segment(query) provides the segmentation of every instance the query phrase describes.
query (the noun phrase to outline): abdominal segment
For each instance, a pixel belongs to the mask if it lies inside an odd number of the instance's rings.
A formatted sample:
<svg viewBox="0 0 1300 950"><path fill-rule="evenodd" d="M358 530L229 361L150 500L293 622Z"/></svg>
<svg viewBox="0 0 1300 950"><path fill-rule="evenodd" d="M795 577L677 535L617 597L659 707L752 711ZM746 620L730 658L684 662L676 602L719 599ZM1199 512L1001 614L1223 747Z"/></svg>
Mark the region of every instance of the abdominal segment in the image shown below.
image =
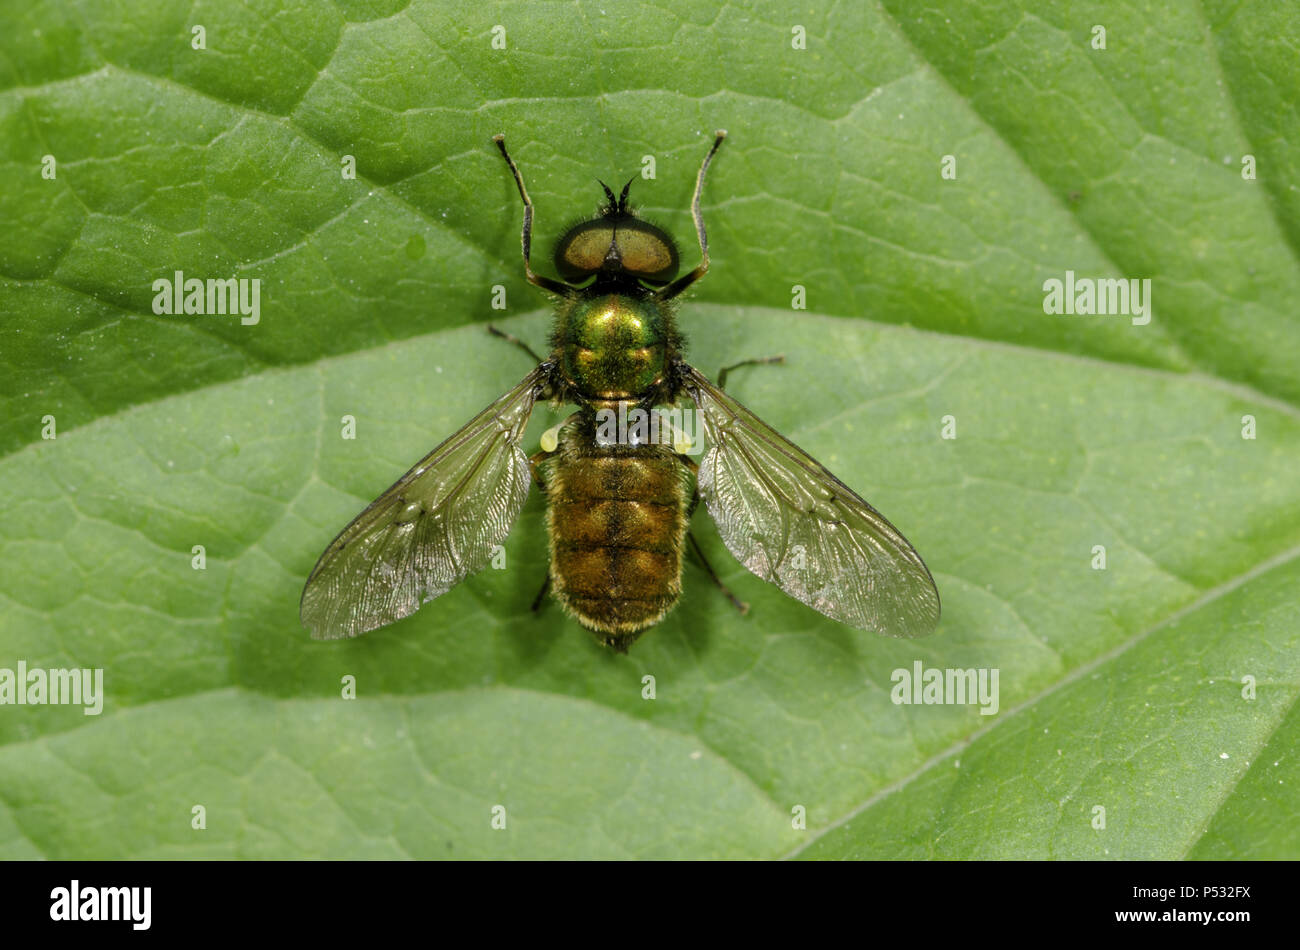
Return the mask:
<svg viewBox="0 0 1300 950"><path fill-rule="evenodd" d="M675 605L681 590L681 559L693 478L668 444L600 445L596 443L594 416L589 410L574 414L561 429L557 450L541 463L547 492L551 558L551 590L568 613L595 633L602 643L622 652Z"/></svg>

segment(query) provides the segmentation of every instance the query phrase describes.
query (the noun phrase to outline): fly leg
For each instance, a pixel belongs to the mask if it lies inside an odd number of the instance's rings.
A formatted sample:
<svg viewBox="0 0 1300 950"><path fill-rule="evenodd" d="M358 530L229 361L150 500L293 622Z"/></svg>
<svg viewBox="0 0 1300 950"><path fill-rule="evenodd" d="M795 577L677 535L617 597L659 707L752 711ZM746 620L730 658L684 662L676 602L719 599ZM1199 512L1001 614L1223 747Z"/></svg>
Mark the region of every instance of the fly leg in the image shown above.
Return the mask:
<svg viewBox="0 0 1300 950"><path fill-rule="evenodd" d="M717 386L719 390L725 390L726 375L732 370L742 367L752 365L782 364L786 361L783 353L778 355L760 358L747 359L721 368L717 376Z"/></svg>
<svg viewBox="0 0 1300 950"><path fill-rule="evenodd" d="M700 498L697 484L699 472L699 466L693 459L686 455L679 453L677 455L679 462L689 469L694 477L691 497L687 511L687 519L689 519L698 505Z"/></svg>
<svg viewBox="0 0 1300 950"><path fill-rule="evenodd" d="M544 599L550 588L551 582L551 578L548 570L541 587L533 601L531 607L531 611L535 614L539 613L543 605Z"/></svg>
<svg viewBox="0 0 1300 950"><path fill-rule="evenodd" d="M543 493L547 493L548 489L542 476L540 466L543 461L552 453L544 450L540 450L528 458L531 475L534 482Z"/></svg>
<svg viewBox="0 0 1300 950"><path fill-rule="evenodd" d="M692 533L688 531L687 538L693 551L701 564L712 580L722 593L738 610L743 615L749 612L749 605L738 598L725 584L718 576L709 563L700 545Z"/></svg>
<svg viewBox="0 0 1300 950"><path fill-rule="evenodd" d="M529 457L530 470L534 481L542 493L546 494L548 490L540 470L540 463L551 453L540 451ZM540 589L532 602L531 611L535 614L539 614L551 585L551 578L548 564L548 569Z"/></svg>
<svg viewBox="0 0 1300 950"><path fill-rule="evenodd" d="M506 148L504 135L498 134L493 139L513 175L519 194L524 206L524 216L521 237L521 246L526 278L530 282L548 292L562 296L567 296L571 290L566 284L538 274L532 270L530 262L533 215L533 206L525 186L522 176Z"/></svg>
<svg viewBox="0 0 1300 950"><path fill-rule="evenodd" d="M519 338L500 329L494 325L490 324L486 327L489 333L517 346L523 350L538 363L544 362L543 357L539 356L528 344Z"/></svg>
<svg viewBox="0 0 1300 950"><path fill-rule="evenodd" d="M692 550L698 560L718 588L737 609L743 616L749 612L749 605L738 598L725 584L713 569L694 535L688 530L686 536ZM694 460L687 456L679 454L677 459L698 476L698 465ZM699 503L700 497L697 489L693 489L687 513L688 520Z"/></svg>
<svg viewBox="0 0 1300 950"><path fill-rule="evenodd" d="M666 287L656 293L656 298L662 301L670 300L683 292L692 284L706 274L709 268L709 259L707 235L701 210L701 196L706 174L713 157L726 135L726 130L718 130L715 134L715 139L698 172L691 208L703 261L692 271L678 278Z"/></svg>

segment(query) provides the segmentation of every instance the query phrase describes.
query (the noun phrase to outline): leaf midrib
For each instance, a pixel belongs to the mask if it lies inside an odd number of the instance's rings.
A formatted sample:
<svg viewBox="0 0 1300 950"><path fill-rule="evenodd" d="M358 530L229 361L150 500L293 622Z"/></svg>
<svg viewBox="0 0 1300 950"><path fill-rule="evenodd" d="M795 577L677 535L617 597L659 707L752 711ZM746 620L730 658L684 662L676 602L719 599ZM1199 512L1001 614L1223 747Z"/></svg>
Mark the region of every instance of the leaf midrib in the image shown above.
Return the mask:
<svg viewBox="0 0 1300 950"><path fill-rule="evenodd" d="M1300 422L1300 404L1262 393L1248 384L1203 373L1187 373L1135 363L1111 361L1092 356L1022 344L962 335L859 317L847 317L815 311L802 312L798 318L841 322L883 333L915 334L922 337L962 341L965 345L1029 357L1038 356L1208 388L1243 401L1266 407ZM257 372L129 404L85 423L60 430L67 434L84 430L94 431L97 427L198 393L251 384L264 377L300 372L378 353L383 350L466 330L478 323L472 322L380 343L373 346L320 357L300 363L269 365ZM40 450L46 443L39 439L0 456L0 466L28 452ZM742 305L741 312L788 319L789 312L780 308ZM497 322L503 325L550 315L550 308L535 308ZM737 306L695 300L689 304L691 309L716 309L731 315L737 312ZM797 434L826 424L823 417L791 431Z"/></svg>
<svg viewBox="0 0 1300 950"><path fill-rule="evenodd" d="M820 829L805 842L781 857L788 859L797 857L823 837L844 825L876 804L899 792L981 738L1068 686L1080 680L1101 666L1120 657L1152 635L1208 606L1253 580L1300 557L1300 544L1264 560L1238 575L1212 588L1190 603L1183 606L1104 653L1074 668L1049 686L1013 707L990 723L976 730L933 756L911 773L876 791L859 805ZM1216 808L1205 817L1212 817L1230 796L1232 790L1250 770L1244 770L1231 782ZM1290 710L1300 699L1300 690L1279 718L1278 722L1284 721ZM1184 857L1200 839L1194 836L1183 853Z"/></svg>

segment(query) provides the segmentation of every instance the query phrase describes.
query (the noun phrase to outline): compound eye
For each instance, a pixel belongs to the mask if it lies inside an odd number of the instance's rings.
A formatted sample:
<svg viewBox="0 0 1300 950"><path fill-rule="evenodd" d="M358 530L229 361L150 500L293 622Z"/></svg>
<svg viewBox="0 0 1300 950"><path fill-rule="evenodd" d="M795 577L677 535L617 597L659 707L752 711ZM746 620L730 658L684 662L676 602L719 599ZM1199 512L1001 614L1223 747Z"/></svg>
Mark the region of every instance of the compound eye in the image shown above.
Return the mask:
<svg viewBox="0 0 1300 950"><path fill-rule="evenodd" d="M659 229L639 223L634 226L624 226L619 228L616 239L623 269L635 276L651 282L669 282L677 273L679 264L677 251L670 238Z"/></svg>
<svg viewBox="0 0 1300 950"><path fill-rule="evenodd" d="M566 281L580 281L599 271L604 265L614 238L614 229L600 220L576 227L563 237L556 250L555 263L557 270Z"/></svg>

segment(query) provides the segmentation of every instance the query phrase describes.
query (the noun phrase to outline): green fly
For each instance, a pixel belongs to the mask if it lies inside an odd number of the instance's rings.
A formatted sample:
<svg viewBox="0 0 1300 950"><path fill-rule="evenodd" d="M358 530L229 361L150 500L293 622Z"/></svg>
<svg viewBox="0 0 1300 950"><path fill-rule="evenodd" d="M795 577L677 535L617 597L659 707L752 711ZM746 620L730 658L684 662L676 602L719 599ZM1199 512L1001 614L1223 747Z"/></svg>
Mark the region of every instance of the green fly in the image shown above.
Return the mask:
<svg viewBox="0 0 1300 950"><path fill-rule="evenodd" d="M690 515L702 499L728 549L749 571L825 615L854 627L896 637L917 637L933 632L941 612L936 586L921 557L893 525L836 477L725 392L725 368L715 384L683 359L684 340L675 323L675 300L709 270L709 251L700 200L707 170L726 133L719 131L698 172L691 209L702 260L694 269L679 277L679 251L667 232L641 219L628 205L629 182L618 196L602 183L606 199L595 216L566 230L555 247L554 262L561 281L536 273L531 266L533 203L501 135L494 138L523 200L522 255L526 279L555 299L549 355L543 359L513 337L539 364L522 381L429 454L365 509L326 548L307 580L300 604L301 620L317 639L355 636L405 617L488 564L536 483L546 499L550 569L538 603L547 590L605 645L622 653L680 599L683 549L688 543L721 587L689 530ZM647 438L643 427L624 438L610 437L606 424L614 416L675 406L685 397L693 403L709 447L698 465L685 451L680 431L668 426L669 437ZM521 446L526 425L538 400L577 405L577 412L542 437L540 451L529 457Z"/></svg>

